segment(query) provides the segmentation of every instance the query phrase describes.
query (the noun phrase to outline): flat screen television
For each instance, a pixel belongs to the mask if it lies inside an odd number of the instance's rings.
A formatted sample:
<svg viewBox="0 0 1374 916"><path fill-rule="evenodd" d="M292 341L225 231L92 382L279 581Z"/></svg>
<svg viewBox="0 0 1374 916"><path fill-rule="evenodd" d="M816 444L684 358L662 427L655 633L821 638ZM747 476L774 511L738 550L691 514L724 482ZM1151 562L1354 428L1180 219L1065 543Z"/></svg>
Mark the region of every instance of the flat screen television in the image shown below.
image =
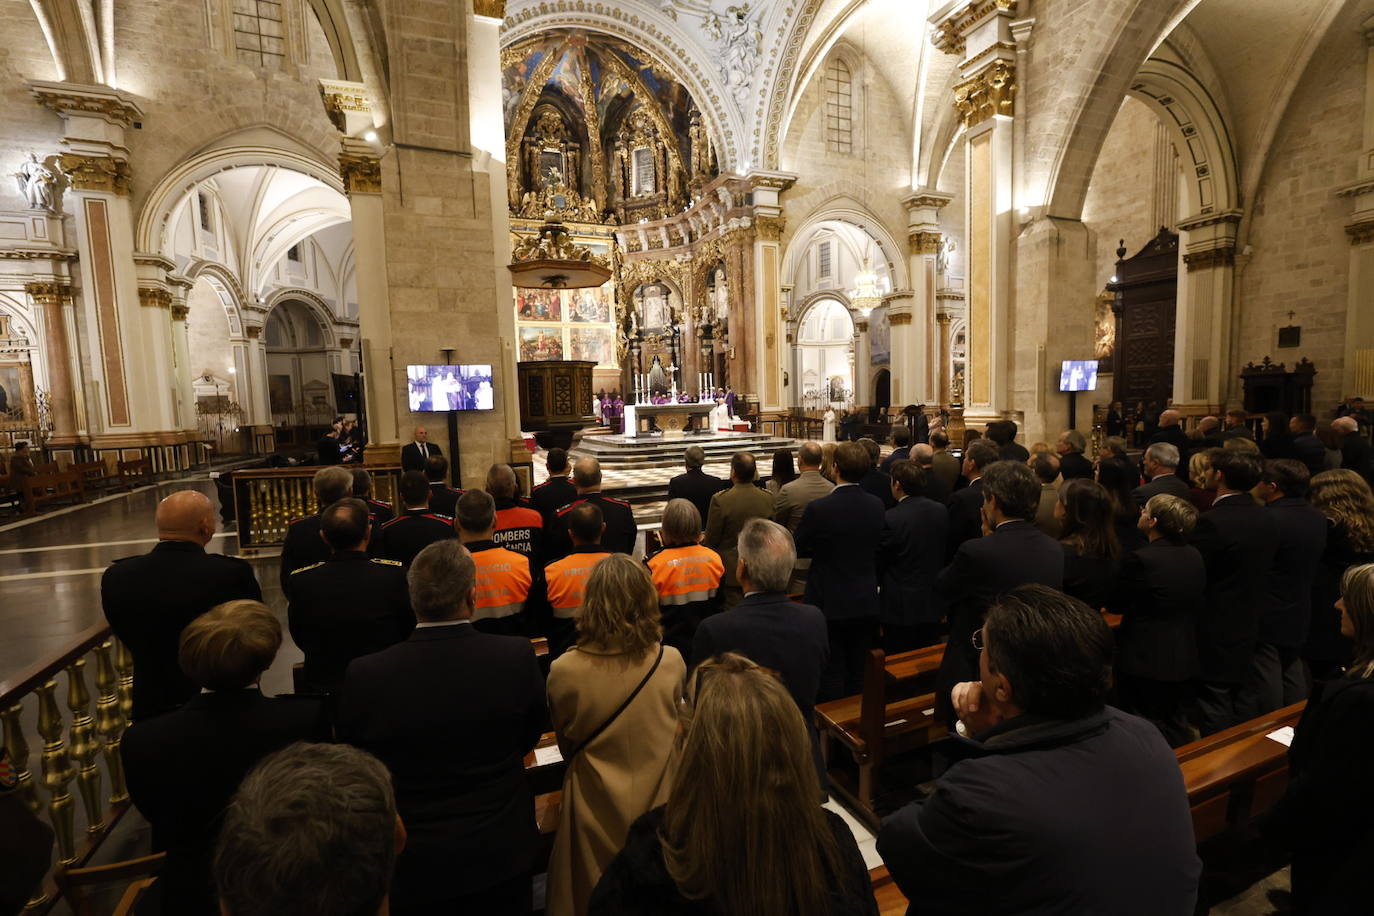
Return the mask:
<svg viewBox="0 0 1374 916"><path fill-rule="evenodd" d="M407 369L409 409L417 412L463 410L489 410L494 408L492 366L488 364L467 365L409 365Z"/></svg>
<svg viewBox="0 0 1374 916"><path fill-rule="evenodd" d="M1092 391L1096 389L1097 382L1098 360L1063 360L1062 364L1059 388L1060 392Z"/></svg>

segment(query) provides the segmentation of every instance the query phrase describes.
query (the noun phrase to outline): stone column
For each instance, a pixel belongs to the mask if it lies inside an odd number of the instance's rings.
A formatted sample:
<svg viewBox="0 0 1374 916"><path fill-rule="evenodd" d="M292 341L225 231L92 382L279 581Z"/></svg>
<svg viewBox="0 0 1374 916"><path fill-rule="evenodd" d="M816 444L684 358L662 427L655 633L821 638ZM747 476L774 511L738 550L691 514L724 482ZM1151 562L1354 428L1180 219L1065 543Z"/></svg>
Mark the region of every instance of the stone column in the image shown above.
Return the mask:
<svg viewBox="0 0 1374 916"><path fill-rule="evenodd" d="M172 301L169 309L172 326L173 357L177 395L176 406L177 425L188 434L188 441L199 438L195 413L188 324L189 307L186 303L186 297L193 284L182 277L169 278L172 296Z"/></svg>
<svg viewBox="0 0 1374 916"><path fill-rule="evenodd" d="M30 82L30 89L38 102L58 114L63 120L63 137L59 165L70 185L64 208L74 216L80 264L82 324L92 329L89 358L91 385L89 411L93 449L129 449L171 445L181 441L174 418L167 311L161 302L140 297L134 258L133 216L129 200L131 173L123 132L143 114L131 96L104 86L85 86L66 83Z"/></svg>
<svg viewBox="0 0 1374 916"><path fill-rule="evenodd" d="M25 289L40 313L52 430L47 443L49 448L69 449L89 441L79 428L76 408L77 392L74 383L74 362L71 341L75 340L72 287L65 283L39 281L26 284Z"/></svg>
<svg viewBox="0 0 1374 916"><path fill-rule="evenodd" d="M854 397L856 406L871 407L872 396L871 374L871 346L868 316L859 315L855 317L854 360Z"/></svg>
<svg viewBox="0 0 1374 916"><path fill-rule="evenodd" d="M753 258L755 340L749 342L755 359L756 375L750 380L757 393L753 399L761 411L777 411L785 409L782 379L784 369L783 348L786 332L782 317L781 278L781 236L784 226L779 196L796 181L797 175L782 172L752 171L746 176L753 190L755 231Z"/></svg>
<svg viewBox="0 0 1374 916"><path fill-rule="evenodd" d="M929 404L936 398L938 345L936 333L938 259L942 238L938 221L939 211L952 199L950 195L925 188L903 200L908 212L909 273L913 295L909 320L904 325L893 327L894 383L893 404ZM904 355L899 373L895 357L900 345Z"/></svg>
<svg viewBox="0 0 1374 916"><path fill-rule="evenodd" d="M1233 363L1230 352L1230 335L1235 263L1235 238L1242 211L1232 210L1190 217L1179 222L1183 270L1179 277L1176 317L1173 393L1172 403L1190 413L1202 414L1219 412L1225 406L1228 370Z"/></svg>
<svg viewBox="0 0 1374 916"><path fill-rule="evenodd" d="M1341 392L1343 396L1374 397L1374 312L1368 305L1374 298L1374 16L1363 23L1367 49L1362 144L1356 167L1357 181L1338 192L1354 200L1354 212L1345 229L1351 244Z"/></svg>
<svg viewBox="0 0 1374 916"><path fill-rule="evenodd" d="M950 315L942 310L937 313L937 330L936 335L938 354L937 358L938 370L936 401L938 405L951 405L951 366L952 362L950 334Z"/></svg>
<svg viewBox="0 0 1374 916"><path fill-rule="evenodd" d="M1000 0L996 3L945 5L943 15L931 20L937 29L934 39L939 50L960 56L959 81L954 88L954 102L965 128L965 188L968 265L968 343L965 416L976 426L1001 417L1008 411L1010 378L1013 222L1013 115L1016 92L1016 44L1010 27L1016 16L1016 0Z"/></svg>
<svg viewBox="0 0 1374 916"><path fill-rule="evenodd" d="M915 294L909 290L898 290L884 298L887 305L887 317L891 331L890 344L891 400L894 407L901 408L910 403L920 403L906 394L917 387L913 381L915 370L912 365L918 357L912 351L923 344L916 336L911 327L915 311Z"/></svg>
<svg viewBox="0 0 1374 916"><path fill-rule="evenodd" d="M271 425L270 405L267 392L267 368L266 345L263 335L263 325L258 324L252 325L245 324L247 372L239 372L238 387L243 413L242 424L249 426Z"/></svg>

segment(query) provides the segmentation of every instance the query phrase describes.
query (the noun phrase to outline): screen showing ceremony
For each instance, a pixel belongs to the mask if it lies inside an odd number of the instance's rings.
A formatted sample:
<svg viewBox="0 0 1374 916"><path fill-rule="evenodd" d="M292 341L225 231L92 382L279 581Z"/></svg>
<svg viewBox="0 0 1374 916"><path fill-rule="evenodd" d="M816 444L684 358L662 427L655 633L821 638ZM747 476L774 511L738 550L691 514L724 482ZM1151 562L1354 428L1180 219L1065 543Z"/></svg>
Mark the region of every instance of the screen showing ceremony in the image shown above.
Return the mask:
<svg viewBox="0 0 1374 916"><path fill-rule="evenodd" d="M412 411L487 410L493 408L492 365L408 365L409 407Z"/></svg>
<svg viewBox="0 0 1374 916"><path fill-rule="evenodd" d="M1063 392L1092 391L1096 389L1097 380L1098 364L1097 360L1063 360L1062 364L1059 390Z"/></svg>

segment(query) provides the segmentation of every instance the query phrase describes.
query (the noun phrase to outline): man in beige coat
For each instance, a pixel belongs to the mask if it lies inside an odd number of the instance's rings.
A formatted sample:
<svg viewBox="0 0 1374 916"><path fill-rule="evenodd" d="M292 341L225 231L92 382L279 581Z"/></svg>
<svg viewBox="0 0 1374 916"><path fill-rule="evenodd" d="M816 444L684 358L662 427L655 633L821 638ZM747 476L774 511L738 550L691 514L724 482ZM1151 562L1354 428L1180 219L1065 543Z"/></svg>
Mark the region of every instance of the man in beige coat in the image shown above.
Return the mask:
<svg viewBox="0 0 1374 916"><path fill-rule="evenodd" d="M757 470L754 456L747 452L737 452L731 459L731 487L714 495L711 501L704 541L705 546L715 550L720 556L725 568L722 584L724 591L724 607L731 608L743 598L735 571L737 560L737 538L745 523L753 518L772 519L775 511L774 496L754 485Z"/></svg>

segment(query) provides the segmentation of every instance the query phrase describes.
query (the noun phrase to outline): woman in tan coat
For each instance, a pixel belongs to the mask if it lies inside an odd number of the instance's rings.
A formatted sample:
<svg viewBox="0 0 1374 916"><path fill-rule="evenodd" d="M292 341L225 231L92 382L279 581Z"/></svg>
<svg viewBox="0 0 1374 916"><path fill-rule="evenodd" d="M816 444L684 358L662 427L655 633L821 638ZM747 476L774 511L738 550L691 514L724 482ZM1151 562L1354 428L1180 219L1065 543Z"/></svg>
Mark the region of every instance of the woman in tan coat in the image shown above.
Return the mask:
<svg viewBox="0 0 1374 916"><path fill-rule="evenodd" d="M578 644L552 663L547 690L553 725L568 766L563 788L560 820L548 873L547 916L581 916L604 868L624 845L631 824L644 813L665 801L673 781L670 762L678 722L677 713L687 670L677 649L662 646L658 596L645 566L622 554L612 554L593 569L577 619Z"/></svg>

